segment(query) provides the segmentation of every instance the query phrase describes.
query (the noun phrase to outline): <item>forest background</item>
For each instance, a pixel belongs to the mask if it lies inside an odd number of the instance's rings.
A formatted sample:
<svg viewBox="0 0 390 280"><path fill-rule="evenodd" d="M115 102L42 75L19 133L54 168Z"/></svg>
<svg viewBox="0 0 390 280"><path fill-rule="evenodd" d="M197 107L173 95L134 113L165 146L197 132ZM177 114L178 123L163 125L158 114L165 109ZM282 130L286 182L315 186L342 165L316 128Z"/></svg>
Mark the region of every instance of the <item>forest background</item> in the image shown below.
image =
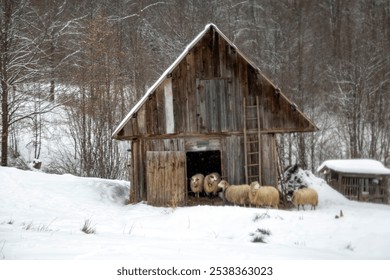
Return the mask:
<svg viewBox="0 0 390 280"><path fill-rule="evenodd" d="M28 136L28 145L34 159L40 159L46 138L54 137L51 132L54 124L61 128L60 136L69 139L66 145L60 144L55 155L45 167L48 172L107 178L127 179L128 153L121 142L111 140L112 132L134 104L205 26L212 22L290 98L321 130L313 133L278 135L278 142L282 167L299 162L303 168L314 170L323 160L335 158L374 158L390 167L390 1L386 0L257 0L209 0L163 0L0 0L0 15L1 147L1 166L17 165ZM59 117L52 117L60 109Z"/></svg>

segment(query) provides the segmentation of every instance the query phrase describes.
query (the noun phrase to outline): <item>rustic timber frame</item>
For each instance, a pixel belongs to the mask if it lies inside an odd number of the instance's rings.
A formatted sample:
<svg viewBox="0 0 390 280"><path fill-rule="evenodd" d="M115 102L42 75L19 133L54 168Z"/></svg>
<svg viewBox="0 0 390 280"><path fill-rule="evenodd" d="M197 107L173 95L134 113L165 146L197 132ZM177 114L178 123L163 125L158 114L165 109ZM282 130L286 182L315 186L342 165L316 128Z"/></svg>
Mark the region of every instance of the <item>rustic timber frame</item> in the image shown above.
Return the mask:
<svg viewBox="0 0 390 280"><path fill-rule="evenodd" d="M131 201L146 201L152 205L186 204L188 193L188 180L193 174L186 173L195 172L193 163L191 169L187 168L190 153L210 151L212 156L218 155L217 160L202 162L203 172L213 172L219 170L223 178L234 184L258 180L264 185L277 185L278 177L278 163L275 138L275 133L308 132L316 131L317 127L275 86L271 83L251 61L247 59L227 37L214 24L209 24L187 47L177 59L145 94L118 126L112 135L115 140L131 140L131 161L130 165Z"/></svg>

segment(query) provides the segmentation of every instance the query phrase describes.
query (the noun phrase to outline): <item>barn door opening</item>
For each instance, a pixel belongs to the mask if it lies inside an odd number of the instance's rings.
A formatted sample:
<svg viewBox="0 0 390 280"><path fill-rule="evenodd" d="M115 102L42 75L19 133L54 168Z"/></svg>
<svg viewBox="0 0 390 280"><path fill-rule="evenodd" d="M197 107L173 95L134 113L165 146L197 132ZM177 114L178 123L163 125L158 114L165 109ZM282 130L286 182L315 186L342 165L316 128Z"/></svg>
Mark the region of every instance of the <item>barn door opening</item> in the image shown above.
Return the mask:
<svg viewBox="0 0 390 280"><path fill-rule="evenodd" d="M221 175L221 152L218 150L213 150L211 151L196 151L187 152L186 155L187 177L187 191L190 197L195 195L191 192L190 184L190 179L194 174L200 173L205 176L213 172L217 172Z"/></svg>

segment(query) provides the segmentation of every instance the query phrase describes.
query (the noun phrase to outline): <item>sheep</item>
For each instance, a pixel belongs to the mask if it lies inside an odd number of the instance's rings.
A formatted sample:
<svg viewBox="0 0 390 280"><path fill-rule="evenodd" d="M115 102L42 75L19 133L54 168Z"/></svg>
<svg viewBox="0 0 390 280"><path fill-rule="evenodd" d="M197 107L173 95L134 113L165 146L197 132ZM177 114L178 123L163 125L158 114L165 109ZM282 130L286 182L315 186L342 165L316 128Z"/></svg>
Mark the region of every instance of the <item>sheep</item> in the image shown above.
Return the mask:
<svg viewBox="0 0 390 280"><path fill-rule="evenodd" d="M244 206L249 205L249 200L248 193L249 195L250 186L245 184L241 185L230 185L226 180L222 180L218 185L218 187L222 189L223 197L223 198L225 202L227 201L235 205L242 205Z"/></svg>
<svg viewBox="0 0 390 280"><path fill-rule="evenodd" d="M208 197L210 194L215 197L218 191L218 184L221 180L221 179L220 175L216 172L214 172L204 177L204 191Z"/></svg>
<svg viewBox="0 0 390 280"><path fill-rule="evenodd" d="M270 206L277 209L279 204L279 192L275 187L271 186L260 186L259 182L256 181L251 183L250 187L249 196L249 200L250 204L257 207L260 206Z"/></svg>
<svg viewBox="0 0 390 280"><path fill-rule="evenodd" d="M293 191L292 202L296 208L297 206L299 212L299 207L301 204L304 211L304 206L305 204L309 204L313 207L310 208L315 210L315 209L318 204L318 195L317 191L312 188L308 187L302 187L297 190Z"/></svg>
<svg viewBox="0 0 390 280"><path fill-rule="evenodd" d="M199 173L197 174L196 174L191 177L190 186L191 189L194 193L197 198L199 198L199 194L202 192L203 192L204 179L204 175Z"/></svg>

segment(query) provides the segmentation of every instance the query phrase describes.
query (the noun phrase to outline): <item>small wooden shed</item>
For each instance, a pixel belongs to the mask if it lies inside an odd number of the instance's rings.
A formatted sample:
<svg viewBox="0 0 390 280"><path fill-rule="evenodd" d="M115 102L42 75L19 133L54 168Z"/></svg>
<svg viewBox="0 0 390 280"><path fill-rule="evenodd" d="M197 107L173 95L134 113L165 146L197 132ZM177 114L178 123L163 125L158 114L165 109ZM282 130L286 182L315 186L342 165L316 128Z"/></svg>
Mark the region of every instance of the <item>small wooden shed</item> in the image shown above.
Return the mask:
<svg viewBox="0 0 390 280"><path fill-rule="evenodd" d="M146 201L152 205L167 205L173 203L180 205L186 204L189 191L189 178L196 173L208 174L217 171L225 179L234 184L258 180L265 185L277 185L278 177L278 163L275 139L275 133L310 132L317 130L316 126L283 94L279 88L272 84L250 60L246 58L228 38L214 24L209 24L186 48L176 60L162 75L130 111L113 133L114 140L131 140L131 161L130 165L131 201Z"/></svg>
<svg viewBox="0 0 390 280"><path fill-rule="evenodd" d="M390 169L383 166L381 162L369 159L350 159L346 160L328 160L321 164L316 172L320 172L329 185L351 200L376 202L379 203L388 203L388 197L390 178Z"/></svg>

